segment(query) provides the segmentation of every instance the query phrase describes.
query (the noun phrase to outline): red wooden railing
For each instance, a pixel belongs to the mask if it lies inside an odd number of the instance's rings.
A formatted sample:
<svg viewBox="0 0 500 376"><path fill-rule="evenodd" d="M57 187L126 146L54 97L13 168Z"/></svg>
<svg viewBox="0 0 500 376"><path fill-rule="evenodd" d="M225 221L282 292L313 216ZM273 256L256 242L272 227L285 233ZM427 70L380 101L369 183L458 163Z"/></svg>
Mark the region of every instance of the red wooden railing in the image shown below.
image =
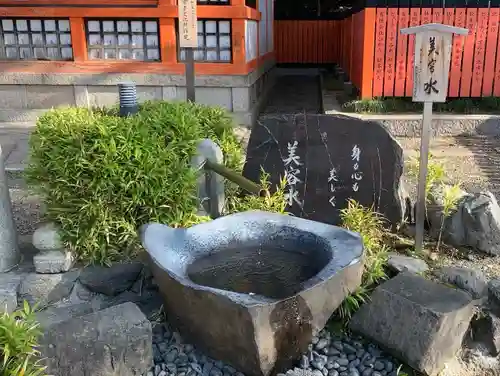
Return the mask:
<svg viewBox="0 0 500 376"><path fill-rule="evenodd" d="M413 88L413 36L404 36L399 33L400 28L434 22L469 28L469 36L455 36L453 40L448 97L465 97L500 96L500 52L500 43L499 30L500 8L367 8L342 20L322 21L275 21L275 50L278 63L337 63L346 71L354 85L358 87L363 98L380 97L396 97L411 96Z"/></svg>

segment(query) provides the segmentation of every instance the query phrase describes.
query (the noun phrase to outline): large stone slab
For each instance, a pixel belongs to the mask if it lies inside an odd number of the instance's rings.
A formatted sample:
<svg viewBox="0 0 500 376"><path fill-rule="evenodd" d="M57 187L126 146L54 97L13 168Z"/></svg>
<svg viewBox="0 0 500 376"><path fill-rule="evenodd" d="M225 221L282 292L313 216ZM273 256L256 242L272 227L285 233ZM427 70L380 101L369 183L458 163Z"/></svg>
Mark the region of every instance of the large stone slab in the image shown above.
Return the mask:
<svg viewBox="0 0 500 376"><path fill-rule="evenodd" d="M152 349L152 331L150 323L134 303L126 303L97 312L75 318L51 326L47 329L41 342L40 348L43 360L47 366L47 373L56 376L85 376L89 375L108 376L139 376L148 371L153 364Z"/></svg>
<svg viewBox="0 0 500 376"><path fill-rule="evenodd" d="M226 216L186 229L175 229L159 224L151 224L141 228L141 241L151 258L152 270L164 299L164 306L170 323L177 327L184 338L211 357L225 361L249 376L263 376L289 368L310 343L313 335L320 331L350 291L354 291L361 284L363 245L359 235L334 226L295 217L259 211L251 211Z"/></svg>
<svg viewBox="0 0 500 376"><path fill-rule="evenodd" d="M474 312L471 296L465 292L450 288L407 272L401 274L377 287L371 297L370 302L362 306L358 312L354 315L350 323L351 329L379 343L410 366L426 375L435 376L441 371L447 361L451 359L459 349Z"/></svg>
<svg viewBox="0 0 500 376"><path fill-rule="evenodd" d="M353 199L367 207L373 207L384 215L394 224L402 221L405 209L404 193L401 184L401 178L403 171L403 149L381 124L345 116L319 115L285 115L262 117L252 131L249 143L244 171L244 176L257 182L262 167L269 174L273 185L278 184L281 178L288 175L289 211L298 216L331 224L338 224L340 211L347 206L348 199Z"/></svg>

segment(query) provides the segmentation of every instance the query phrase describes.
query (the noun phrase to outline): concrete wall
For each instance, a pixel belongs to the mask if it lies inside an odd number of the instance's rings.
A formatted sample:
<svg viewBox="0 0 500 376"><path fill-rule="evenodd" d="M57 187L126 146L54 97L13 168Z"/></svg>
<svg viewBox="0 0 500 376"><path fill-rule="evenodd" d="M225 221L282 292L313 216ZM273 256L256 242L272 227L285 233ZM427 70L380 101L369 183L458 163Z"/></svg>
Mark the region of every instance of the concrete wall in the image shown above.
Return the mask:
<svg viewBox="0 0 500 376"><path fill-rule="evenodd" d="M47 109L64 106L109 106L118 103L118 83L124 81L132 81L136 83L139 100L186 100L185 76L149 74L104 74L96 75L74 74L47 74L5 73L0 75L0 121L8 122L33 120ZM198 76L196 80L196 101L203 104L221 106L234 113L236 121L242 125L252 125L274 83L274 62L270 62L256 71L244 76Z"/></svg>

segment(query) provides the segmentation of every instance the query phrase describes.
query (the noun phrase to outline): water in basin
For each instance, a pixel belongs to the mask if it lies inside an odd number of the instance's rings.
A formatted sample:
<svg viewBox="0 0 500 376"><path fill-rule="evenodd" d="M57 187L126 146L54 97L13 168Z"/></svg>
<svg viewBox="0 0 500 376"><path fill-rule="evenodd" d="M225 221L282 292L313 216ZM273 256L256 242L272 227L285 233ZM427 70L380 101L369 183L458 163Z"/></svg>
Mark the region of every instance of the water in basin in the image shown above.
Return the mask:
<svg viewBox="0 0 500 376"><path fill-rule="evenodd" d="M330 261L326 253L319 251L314 255L309 252L302 252L298 250L290 250L277 247L233 246L202 257L188 266L188 277L197 284L240 293L256 294L276 299L282 299L293 295L302 290L301 284L319 273L324 266Z"/></svg>

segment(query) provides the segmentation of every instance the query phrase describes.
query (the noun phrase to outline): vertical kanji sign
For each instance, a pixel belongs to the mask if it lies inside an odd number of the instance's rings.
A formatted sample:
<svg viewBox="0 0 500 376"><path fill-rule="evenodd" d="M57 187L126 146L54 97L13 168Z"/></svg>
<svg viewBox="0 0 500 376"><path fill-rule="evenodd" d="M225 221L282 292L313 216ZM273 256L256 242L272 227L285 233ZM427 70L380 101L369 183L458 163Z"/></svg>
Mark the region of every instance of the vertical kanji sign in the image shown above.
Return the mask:
<svg viewBox="0 0 500 376"><path fill-rule="evenodd" d="M197 0L178 0L179 35L179 48L185 48L186 70L185 75L186 83L187 100L194 102L195 100L195 83L194 60L194 48L198 47L197 26Z"/></svg>
<svg viewBox="0 0 500 376"><path fill-rule="evenodd" d="M416 252L422 251L424 236L424 225L426 209L426 185L430 136L432 117L432 102L445 102L447 94L453 34L468 35L468 29L433 23L401 29L401 35L415 34L414 59L413 102L424 102L421 136L420 155L417 203L415 247Z"/></svg>

